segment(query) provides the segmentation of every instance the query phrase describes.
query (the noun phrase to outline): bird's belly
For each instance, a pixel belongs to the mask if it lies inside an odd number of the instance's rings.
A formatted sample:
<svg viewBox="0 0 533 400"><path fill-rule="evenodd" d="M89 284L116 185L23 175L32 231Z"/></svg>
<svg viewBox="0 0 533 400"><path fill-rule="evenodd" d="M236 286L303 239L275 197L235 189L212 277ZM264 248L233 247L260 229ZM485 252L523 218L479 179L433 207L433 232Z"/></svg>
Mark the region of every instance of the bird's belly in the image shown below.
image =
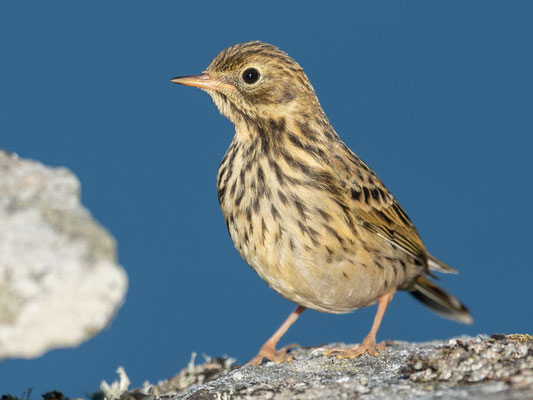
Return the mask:
<svg viewBox="0 0 533 400"><path fill-rule="evenodd" d="M296 262L295 264L287 263L279 263L277 268L272 268L261 261L259 256L256 261L252 255L250 263L267 284L287 299L311 309L324 312L335 313L344 313L368 306L376 302L379 297L386 291L382 278L366 271L356 265L344 263L339 263L335 265L328 265L331 269L326 271L324 265L320 264Z"/></svg>
<svg viewBox="0 0 533 400"><path fill-rule="evenodd" d="M282 218L276 223L264 216L248 215L244 213L233 213L231 220L227 221L230 234L237 248L244 259L270 287L287 299L305 307L320 311L332 313L344 313L373 304L383 294L394 290L406 280L405 271L393 262L382 259L379 268L376 263L376 255L360 246L355 238L347 239L345 248L334 238L329 238L317 228L317 233L322 239L314 242L303 235L296 219Z"/></svg>

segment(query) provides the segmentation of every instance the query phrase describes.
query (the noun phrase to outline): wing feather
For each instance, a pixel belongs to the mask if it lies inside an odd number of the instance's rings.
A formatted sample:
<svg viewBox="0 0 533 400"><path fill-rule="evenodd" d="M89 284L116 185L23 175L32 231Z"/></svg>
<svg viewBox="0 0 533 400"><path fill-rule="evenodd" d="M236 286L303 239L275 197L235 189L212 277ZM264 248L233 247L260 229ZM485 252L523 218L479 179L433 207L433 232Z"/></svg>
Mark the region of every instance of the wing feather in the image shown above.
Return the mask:
<svg viewBox="0 0 533 400"><path fill-rule="evenodd" d="M332 160L333 168L345 184L346 202L355 215L360 225L369 231L378 235L419 261L421 265L428 266L428 254L422 241L416 229L405 212L385 186L372 170L349 149L341 142L341 150L348 156L343 159L337 158Z"/></svg>

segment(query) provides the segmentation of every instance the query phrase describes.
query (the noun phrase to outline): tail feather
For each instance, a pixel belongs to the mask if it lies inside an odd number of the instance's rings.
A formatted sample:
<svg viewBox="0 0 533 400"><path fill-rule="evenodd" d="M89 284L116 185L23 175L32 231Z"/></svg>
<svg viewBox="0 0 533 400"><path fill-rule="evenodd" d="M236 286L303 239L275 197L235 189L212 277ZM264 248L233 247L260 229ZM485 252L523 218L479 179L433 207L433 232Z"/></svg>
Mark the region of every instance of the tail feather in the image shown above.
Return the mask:
<svg viewBox="0 0 533 400"><path fill-rule="evenodd" d="M428 266L430 270L436 271L444 273L450 273L457 274L458 272L456 269L444 263L436 258L430 254L428 254Z"/></svg>
<svg viewBox="0 0 533 400"><path fill-rule="evenodd" d="M462 323L469 324L473 324L473 319L467 307L463 304L455 297L448 293L432 282L420 275L416 280L410 292L412 295L436 313L442 316Z"/></svg>

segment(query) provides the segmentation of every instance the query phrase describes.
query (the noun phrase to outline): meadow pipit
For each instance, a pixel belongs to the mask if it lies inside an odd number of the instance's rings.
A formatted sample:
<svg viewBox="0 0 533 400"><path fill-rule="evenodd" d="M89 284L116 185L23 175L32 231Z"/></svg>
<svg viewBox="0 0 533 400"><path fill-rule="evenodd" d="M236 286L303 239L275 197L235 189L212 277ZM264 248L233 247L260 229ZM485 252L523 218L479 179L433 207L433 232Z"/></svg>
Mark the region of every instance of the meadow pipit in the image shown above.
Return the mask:
<svg viewBox="0 0 533 400"><path fill-rule="evenodd" d="M346 313L378 302L378 309L370 332L359 346L351 349L326 349L324 354L345 358L357 357L365 352L377 356L381 347L376 344L376 335L383 315L396 290L406 290L435 312L460 322L471 323L472 319L466 307L457 299L427 279L432 271L457 272L429 254L410 219L373 171L342 142L327 118L303 69L284 52L271 45L257 41L235 44L224 50L213 59L206 71L199 75L173 78L172 82L200 88L208 93L218 108L235 126L235 135L220 165L217 178L218 197L229 233L240 254L268 285L287 299L299 305L273 336L264 344L250 364L260 364L264 358L278 362L291 360L285 349L276 350L277 342L305 308L332 313Z"/></svg>

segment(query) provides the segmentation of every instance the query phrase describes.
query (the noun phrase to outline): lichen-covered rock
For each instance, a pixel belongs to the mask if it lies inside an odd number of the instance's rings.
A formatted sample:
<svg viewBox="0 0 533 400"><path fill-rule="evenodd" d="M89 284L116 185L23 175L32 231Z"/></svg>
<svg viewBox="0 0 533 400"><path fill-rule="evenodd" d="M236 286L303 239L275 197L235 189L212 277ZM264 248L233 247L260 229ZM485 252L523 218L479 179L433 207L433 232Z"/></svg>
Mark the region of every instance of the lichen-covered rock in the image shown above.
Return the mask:
<svg viewBox="0 0 533 400"><path fill-rule="evenodd" d="M51 168L34 161L19 159L16 155L0 150L0 359L10 357L36 357L53 348L75 346L92 336L107 326L122 303L127 289L127 277L123 269L116 261L116 244L114 238L92 218L90 214L80 203L80 184L76 177L66 168Z"/></svg>
<svg viewBox="0 0 533 400"><path fill-rule="evenodd" d="M415 399L533 399L533 337L526 335L496 335L489 338L485 336L419 343L393 342L376 358L366 354L354 360L341 360L322 356L318 349L299 349L294 352L295 360L282 364L267 363L260 366L231 367L228 360L218 359L199 365L191 364L172 379L123 393L120 400L161 399L183 400L282 399Z"/></svg>
<svg viewBox="0 0 533 400"><path fill-rule="evenodd" d="M448 346L444 346L431 353L424 356L413 355L406 362L406 366L403 370L413 382L448 382L454 384L469 384L490 381L498 381L505 382L508 386L519 388L523 387L533 389L533 336L525 334L517 334L513 335L493 335L489 339L461 340L452 341Z"/></svg>
<svg viewBox="0 0 533 400"><path fill-rule="evenodd" d="M212 359L208 356L203 364L195 364L196 353L193 353L187 367L171 378L160 382L157 386L153 386L151 393L156 395L182 391L193 385L200 385L206 382L214 380L240 367L239 365L233 365L235 359L224 357L220 357Z"/></svg>

